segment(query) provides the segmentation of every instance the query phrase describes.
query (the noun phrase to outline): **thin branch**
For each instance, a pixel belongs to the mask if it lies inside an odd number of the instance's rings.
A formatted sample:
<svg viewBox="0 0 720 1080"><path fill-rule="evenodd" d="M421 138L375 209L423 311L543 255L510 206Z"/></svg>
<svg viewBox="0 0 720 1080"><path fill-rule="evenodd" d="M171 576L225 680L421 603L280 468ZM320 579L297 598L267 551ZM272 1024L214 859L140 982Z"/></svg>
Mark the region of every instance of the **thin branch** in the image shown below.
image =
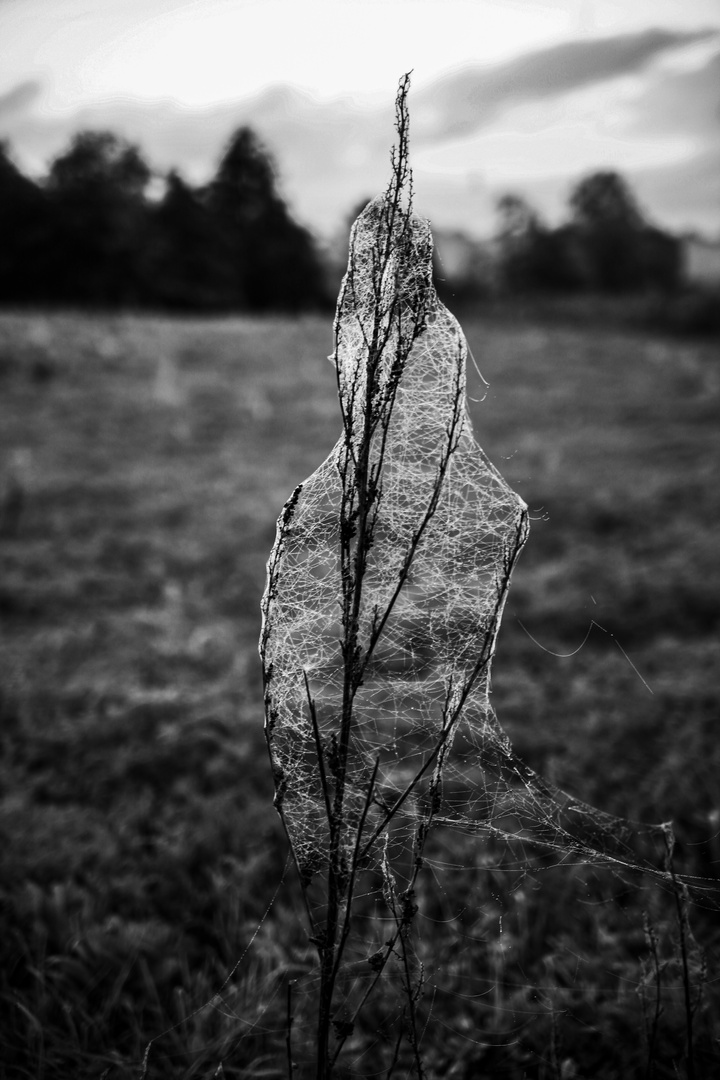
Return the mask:
<svg viewBox="0 0 720 1080"><path fill-rule="evenodd" d="M288 979L287 990L286 1021L286 1049L288 1069L288 1080L293 1080L292 1036L292 1027L293 1023L292 1008L292 993L293 981Z"/></svg>
<svg viewBox="0 0 720 1080"><path fill-rule="evenodd" d="M665 823L663 830L666 847L666 869L671 878L676 906L683 976L683 983L686 1025L687 1071L689 1080L695 1080L696 1076L694 1059L693 1030L694 1010L692 1006L687 937L689 930L687 911L687 893L686 886L677 880L673 861L675 838L670 825Z"/></svg>
<svg viewBox="0 0 720 1080"><path fill-rule="evenodd" d="M314 739L317 753L318 765L328 824L331 830L334 822L330 798L330 793L325 764L325 758L318 723L315 702L311 695L307 672L303 668L303 676Z"/></svg>

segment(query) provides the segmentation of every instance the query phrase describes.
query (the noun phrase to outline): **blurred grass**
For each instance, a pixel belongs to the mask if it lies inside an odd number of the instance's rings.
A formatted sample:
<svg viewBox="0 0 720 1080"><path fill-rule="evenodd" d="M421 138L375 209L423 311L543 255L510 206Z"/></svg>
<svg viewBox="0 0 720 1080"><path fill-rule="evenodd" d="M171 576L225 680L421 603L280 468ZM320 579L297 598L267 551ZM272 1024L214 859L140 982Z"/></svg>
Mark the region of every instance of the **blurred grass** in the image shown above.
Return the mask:
<svg viewBox="0 0 720 1080"><path fill-rule="evenodd" d="M252 937L282 876L285 856L264 748L257 640L264 569L280 507L292 488L326 456L339 432L329 318L200 320L0 314L0 914L0 1077L132 1076L148 1040L213 996ZM720 366L712 342L662 339L619 329L468 320L462 323L490 391L470 406L480 444L532 509L532 536L515 573L494 669L494 700L500 719L530 765L599 808L639 819L677 821L680 869L717 879L720 855L717 635L720 591L717 554ZM618 997L620 982L637 985L646 955L639 902L618 930L611 908L589 928L578 916L584 894L560 875L546 874L526 890L533 918L518 911L518 882L456 899L495 927L499 901L514 925L515 979L495 979L493 1005L466 1009L486 1047L442 1032L430 1055L436 1075L581 1076L645 1076L638 993L632 1007ZM211 1076L222 1059L227 1076L285 1075L277 1054L282 977L301 969L310 956L293 899L283 893L232 982L234 1016L207 1009L164 1038L153 1076ZM682 1014L665 1002L667 1030L655 1076L670 1076L682 1056ZM513 1056L492 1043L502 1014L534 1017ZM714 915L697 913L697 934L712 955L718 931ZM537 970L544 971L545 1004L529 1001ZM585 950L585 982L563 967ZM712 1054L712 1027L701 1027L704 1054ZM481 397L480 379L469 371L470 395ZM601 994L611 968L620 981ZM592 1056L583 1054L592 1016ZM566 1047L553 1065L552 1039Z"/></svg>

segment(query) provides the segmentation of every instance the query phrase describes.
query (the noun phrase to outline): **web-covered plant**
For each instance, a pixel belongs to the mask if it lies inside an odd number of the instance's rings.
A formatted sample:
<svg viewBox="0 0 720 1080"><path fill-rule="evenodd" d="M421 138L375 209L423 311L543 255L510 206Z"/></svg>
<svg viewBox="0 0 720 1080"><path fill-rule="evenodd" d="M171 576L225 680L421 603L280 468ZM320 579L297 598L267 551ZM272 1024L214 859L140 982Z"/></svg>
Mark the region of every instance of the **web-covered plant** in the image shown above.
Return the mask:
<svg viewBox="0 0 720 1080"><path fill-rule="evenodd" d="M489 703L491 666L512 569L528 534L528 509L489 461L475 440L466 404L465 372L468 349L458 322L439 301L432 283L432 240L428 223L413 216L408 136L407 75L401 82L396 103L398 140L389 187L362 211L351 232L348 267L337 302L334 355L343 432L329 456L293 493L283 509L268 567L261 644L265 688L266 732L280 812L298 869L317 966L308 997L293 1004L297 1022L290 1059L321 1079L363 1057L369 1036L362 1028L363 1011L373 1009L373 1037L386 1047L386 1070L399 1062L422 1074L423 968L412 938L430 836L449 828L538 844L584 859L636 865L627 846L634 828L571 799L539 778L516 756Z"/></svg>

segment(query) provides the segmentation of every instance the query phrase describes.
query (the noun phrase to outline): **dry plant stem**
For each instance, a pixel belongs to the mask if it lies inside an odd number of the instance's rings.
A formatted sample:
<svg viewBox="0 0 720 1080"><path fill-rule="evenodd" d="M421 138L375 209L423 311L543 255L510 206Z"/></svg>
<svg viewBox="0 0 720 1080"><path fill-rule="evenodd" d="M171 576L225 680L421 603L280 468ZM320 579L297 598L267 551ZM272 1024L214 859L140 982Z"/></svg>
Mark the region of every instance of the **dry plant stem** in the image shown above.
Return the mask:
<svg viewBox="0 0 720 1080"><path fill-rule="evenodd" d="M413 977L408 950L408 938L417 909L414 899L414 890L410 886L401 897L402 903L399 921L399 941L402 958L403 989L406 997L409 1016L408 1035L413 1053L416 1072L421 1079L424 1075L423 1063L420 1054L416 1004L422 992L422 970L416 985L413 984ZM422 865L422 858L418 856L413 883ZM423 847L426 831L421 841ZM394 915L397 921L398 915L394 910Z"/></svg>
<svg viewBox="0 0 720 1080"><path fill-rule="evenodd" d="M402 1043L402 1030L396 1040L392 1061L391 1062L386 1075L386 1080L391 1080L392 1075L396 1068Z"/></svg>
<svg viewBox="0 0 720 1080"><path fill-rule="evenodd" d="M412 313L408 339L400 332L389 387L382 388L381 371L394 317L401 319L396 294L392 299L388 318L383 308L380 284L390 268L395 222L402 212L401 201L407 177L407 119L406 96L409 82L405 77L398 93L397 109L400 146L389 191L389 227L375 276L377 284L376 313L370 339L366 340L365 397L359 446L355 440L356 413L354 407L358 389L359 372L350 401L350 408L344 413L345 449L339 468L342 490L340 521L340 552L343 638L341 648L344 668L342 708L337 754L331 770L334 790L331 801L316 713L307 687L330 836L327 907L324 929L318 939L320 982L318 1018L318 1080L328 1078L332 1066L330 1056L334 990L351 919L353 885L357 869L357 856L369 806L373 795L378 763L368 785L365 806L358 826L352 867L347 867L343 856L346 825L345 787L355 696L380 633L378 629L361 659L360 612L368 554L373 544L377 507L381 494L380 480L398 383L412 346L424 326L423 310ZM371 461L379 426L381 438L376 461ZM379 623L384 625L401 585ZM344 902L345 914L341 927L341 907ZM336 337L340 337L340 323L336 323ZM347 286L353 290L352 273Z"/></svg>
<svg viewBox="0 0 720 1080"><path fill-rule="evenodd" d="M551 1040L550 1044L551 1064L553 1072L553 1080L562 1080L562 1070L560 1062L561 1058L560 1051L560 1042L556 1011L554 1006L551 1013Z"/></svg>
<svg viewBox="0 0 720 1080"><path fill-rule="evenodd" d="M389 894L389 907L396 927L377 963L375 978L371 981L354 1012L352 1020L354 1024L375 987L397 945L401 951L405 994L407 998L410 1017L410 1037L419 1077L424 1074L420 1056L416 1025L416 1004L420 989L413 989L407 947L407 939L417 908L413 899L416 882L423 865L424 850L437 803L437 790L440 784L440 768L438 768L431 787L430 805L426 817L418 825L416 834L413 870L402 897L402 903L399 909L389 869L386 870L385 877ZM338 1038L331 1064L336 1063L347 1036L343 1035ZM349 921L345 924L349 930Z"/></svg>
<svg viewBox="0 0 720 1080"><path fill-rule="evenodd" d="M286 1014L286 1047L288 1070L288 1080L293 1080L292 1038L292 1026L293 1022L292 1009L292 981L290 980L287 985Z"/></svg>
<svg viewBox="0 0 720 1080"><path fill-rule="evenodd" d="M647 1035L648 1023L647 1025L646 1007L644 991L641 998L646 1035L648 1043L648 1059L646 1071L646 1080L651 1080L655 1070L655 1049L662 1007L661 970L658 948L658 940L657 933L646 911L643 917L645 935L651 954L655 986L654 1008L649 1035Z"/></svg>
<svg viewBox="0 0 720 1080"><path fill-rule="evenodd" d="M458 324L437 299L432 284L432 244L429 226L412 216L405 77L396 102L398 144L388 191L367 206L352 231L348 269L338 300L334 354L343 433L331 454L285 504L269 564L261 645L265 680L266 732L276 787L275 804L283 819L300 876L313 943L318 955L316 1077L329 1080L353 1034L359 1016L384 975L394 975L403 1008L386 1011L390 1031L399 1034L393 1061L403 1061L402 1040L407 1042L412 1072L422 1076L418 1006L424 975L413 950L414 893L433 823L460 806L443 802L442 778L457 730L480 752L487 737L495 754L508 751L489 703L489 674L511 569L527 534L527 510L475 443L465 401L466 344ZM477 780L461 766L454 771L455 786Z"/></svg>
<svg viewBox="0 0 720 1080"><path fill-rule="evenodd" d="M666 869L671 879L675 899L682 966L686 1027L686 1040L687 1074L688 1080L696 1080L694 1057L694 1046L693 1027L694 1009L692 1004L688 952L688 904L686 887L677 879L673 861L675 838L670 824L663 826L666 846Z"/></svg>

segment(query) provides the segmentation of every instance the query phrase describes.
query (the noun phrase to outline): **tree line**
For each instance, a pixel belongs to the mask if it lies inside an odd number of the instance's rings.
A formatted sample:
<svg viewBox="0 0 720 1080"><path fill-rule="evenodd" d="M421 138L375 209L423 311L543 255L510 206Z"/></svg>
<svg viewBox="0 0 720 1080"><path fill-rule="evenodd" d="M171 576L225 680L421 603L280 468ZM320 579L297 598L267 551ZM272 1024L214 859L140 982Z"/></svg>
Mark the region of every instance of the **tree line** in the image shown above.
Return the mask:
<svg viewBox="0 0 720 1080"><path fill-rule="evenodd" d="M160 183L138 148L111 132L81 131L50 165L46 176L36 181L26 177L14 163L8 144L0 145L0 302L99 307L123 306L206 311L306 309L331 304L334 282L310 233L294 221L278 190L275 163L254 131L244 125L231 136L210 183L194 187L173 170ZM452 282L453 295L471 297L490 292L513 294L545 292L669 292L681 285L682 259L680 240L648 223L626 181L617 172L594 172L579 182L570 195L568 221L553 229L521 195L504 194L497 203L499 223L490 260L481 260Z"/></svg>
<svg viewBox="0 0 720 1080"><path fill-rule="evenodd" d="M496 239L497 282L507 292L587 291L614 294L643 291L673 292L682 282L682 251L679 239L648 223L630 187L621 175L613 171L598 171L580 180L569 195L569 219L556 228L549 227L523 197L508 193L498 200L499 226Z"/></svg>
<svg viewBox="0 0 720 1080"><path fill-rule="evenodd" d="M251 128L241 126L229 140L211 182L194 187L174 171L163 178L162 192L152 198L153 172L136 146L109 132L88 131L77 134L64 152L51 163L47 175L36 182L26 177L13 162L9 146L0 144L0 303L32 303L105 307L124 306L195 310L296 310L328 303L324 266L310 233L294 221L277 189L275 167L269 154Z"/></svg>

